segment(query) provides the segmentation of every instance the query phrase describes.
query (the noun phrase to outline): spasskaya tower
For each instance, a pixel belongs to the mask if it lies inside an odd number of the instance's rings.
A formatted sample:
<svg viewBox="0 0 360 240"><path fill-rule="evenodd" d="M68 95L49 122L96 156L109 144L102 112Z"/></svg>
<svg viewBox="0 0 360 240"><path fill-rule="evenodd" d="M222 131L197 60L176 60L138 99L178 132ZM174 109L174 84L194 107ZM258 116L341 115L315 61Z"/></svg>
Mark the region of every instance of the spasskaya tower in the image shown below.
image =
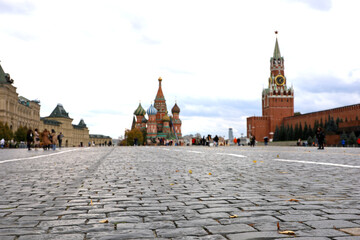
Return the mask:
<svg viewBox="0 0 360 240"><path fill-rule="evenodd" d="M276 39L273 55L270 59L270 76L268 80L268 87L262 90L262 117L251 117L247 118L247 137L254 135L257 141L263 141L264 136L272 139L276 127L282 125L284 117L289 117L294 115L294 91L292 87L288 87L284 69L284 59L281 55L277 36Z"/></svg>

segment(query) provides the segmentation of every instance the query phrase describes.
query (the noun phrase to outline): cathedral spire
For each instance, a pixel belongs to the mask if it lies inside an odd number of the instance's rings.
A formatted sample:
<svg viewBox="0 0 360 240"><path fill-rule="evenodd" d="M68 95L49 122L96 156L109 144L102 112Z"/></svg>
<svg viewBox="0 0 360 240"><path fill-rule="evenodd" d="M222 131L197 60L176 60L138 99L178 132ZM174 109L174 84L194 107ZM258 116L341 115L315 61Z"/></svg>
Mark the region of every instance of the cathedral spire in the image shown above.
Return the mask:
<svg viewBox="0 0 360 240"><path fill-rule="evenodd" d="M159 88L156 96L155 101L158 100L164 100L164 95L162 91L162 87L161 85L162 79L160 76L158 80L159 82Z"/></svg>

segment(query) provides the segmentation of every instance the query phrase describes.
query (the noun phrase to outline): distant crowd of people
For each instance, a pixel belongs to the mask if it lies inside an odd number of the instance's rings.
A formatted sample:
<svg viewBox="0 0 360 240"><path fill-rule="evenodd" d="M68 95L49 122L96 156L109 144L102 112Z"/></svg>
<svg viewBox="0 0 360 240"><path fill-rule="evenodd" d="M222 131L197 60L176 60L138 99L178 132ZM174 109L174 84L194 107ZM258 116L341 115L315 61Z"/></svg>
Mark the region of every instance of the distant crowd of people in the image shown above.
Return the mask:
<svg viewBox="0 0 360 240"><path fill-rule="evenodd" d="M46 129L45 129L41 132L39 132L36 128L33 132L30 128L27 133L26 139L27 145L28 150L30 150L33 145L35 149L36 150L41 147L45 150L50 150L48 149L56 150L57 144L61 149L62 145L62 140L64 136L61 131L58 135L53 128L51 132Z"/></svg>

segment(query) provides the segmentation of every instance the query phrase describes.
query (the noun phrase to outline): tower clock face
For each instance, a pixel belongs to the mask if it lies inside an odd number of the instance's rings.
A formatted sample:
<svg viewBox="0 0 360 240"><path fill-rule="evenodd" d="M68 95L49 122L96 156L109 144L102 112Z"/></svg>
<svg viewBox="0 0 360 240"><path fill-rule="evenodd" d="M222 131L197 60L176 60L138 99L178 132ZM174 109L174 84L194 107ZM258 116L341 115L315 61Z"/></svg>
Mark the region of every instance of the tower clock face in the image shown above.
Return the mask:
<svg viewBox="0 0 360 240"><path fill-rule="evenodd" d="M278 75L277 77L276 75L275 82L278 86L284 85L285 81L285 80L284 76L280 75Z"/></svg>

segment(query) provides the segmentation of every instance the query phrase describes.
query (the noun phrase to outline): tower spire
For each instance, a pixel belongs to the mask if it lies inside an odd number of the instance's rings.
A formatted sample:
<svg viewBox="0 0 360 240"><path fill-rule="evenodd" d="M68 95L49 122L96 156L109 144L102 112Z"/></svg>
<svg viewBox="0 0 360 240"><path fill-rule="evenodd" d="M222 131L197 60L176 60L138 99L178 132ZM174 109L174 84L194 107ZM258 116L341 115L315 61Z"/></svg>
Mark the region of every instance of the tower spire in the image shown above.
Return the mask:
<svg viewBox="0 0 360 240"><path fill-rule="evenodd" d="M275 31L276 37L276 41L273 55L273 59L277 59L281 58L280 50L278 42L278 38L277 37L278 31Z"/></svg>

